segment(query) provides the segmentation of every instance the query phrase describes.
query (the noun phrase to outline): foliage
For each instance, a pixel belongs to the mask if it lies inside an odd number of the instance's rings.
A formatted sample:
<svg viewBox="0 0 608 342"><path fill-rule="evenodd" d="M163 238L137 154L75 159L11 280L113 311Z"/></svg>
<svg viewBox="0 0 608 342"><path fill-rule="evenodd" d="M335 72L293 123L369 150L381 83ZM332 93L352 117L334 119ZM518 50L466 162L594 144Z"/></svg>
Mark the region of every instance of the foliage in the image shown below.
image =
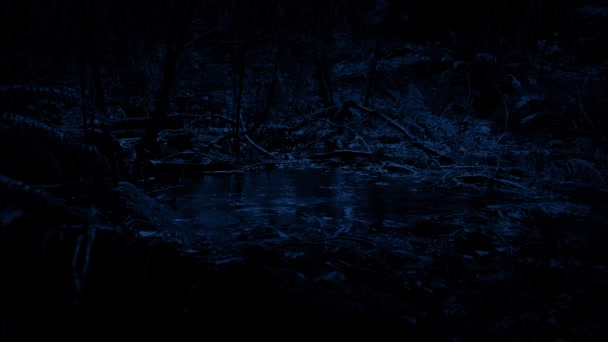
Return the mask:
<svg viewBox="0 0 608 342"><path fill-rule="evenodd" d="M23 269L5 264L9 288L1 302L16 293L13 309L25 302L24 317L35 311L63 323L70 320L95 328L95 310L113 308L115 315L129 324L136 314L162 324L172 317L185 318L185 326L199 330L198 322L230 320L235 314L245 322L265 307L275 310L267 317L278 320L303 308L316 309L321 318L398 321L403 336L424 332L431 339L526 339L569 340L602 334L606 315L581 309L605 293L605 203L608 160L606 148L607 70L606 1L567 2L503 1L484 4L395 1L157 1L55 2L10 0L2 4L0 31L5 43L0 54L0 192L2 196L1 259L11 261L12 253L29 262ZM354 200L378 206L374 197L333 188L345 221L325 216L321 207L269 208L253 220L228 223L218 239L181 218L178 197L188 179L211 173L262 172L290 166L324 167L395 176L408 174L422 190L447 199L448 214L429 203L420 208L407 203L401 211L421 210L403 222L356 217ZM52 290L20 289L19 282L31 284L39 280ZM280 215L297 216L298 225L280 225ZM125 171L115 180L115 162ZM0 321L0 329L14 321ZM0 306L0 319L8 315Z"/></svg>

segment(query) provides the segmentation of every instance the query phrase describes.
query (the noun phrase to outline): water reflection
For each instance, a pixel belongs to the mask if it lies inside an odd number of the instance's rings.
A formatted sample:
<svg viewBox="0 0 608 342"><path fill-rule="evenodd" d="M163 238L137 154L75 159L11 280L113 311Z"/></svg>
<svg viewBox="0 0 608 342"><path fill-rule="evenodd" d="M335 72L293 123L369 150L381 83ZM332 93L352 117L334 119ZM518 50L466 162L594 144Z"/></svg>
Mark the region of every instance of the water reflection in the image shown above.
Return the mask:
<svg viewBox="0 0 608 342"><path fill-rule="evenodd" d="M420 185L407 176L400 176L321 169L280 169L266 172L253 172L207 175L196 179L184 180L184 193L178 200L180 214L191 221L194 229L215 230L227 227L250 226L256 224L266 224L285 225L301 223L308 219L323 220L334 225L349 224L355 220L362 220L373 225L382 226L384 221L405 222L413 215L435 214L444 210L452 212L465 209L470 204L452 196L450 201L442 194L420 191Z"/></svg>

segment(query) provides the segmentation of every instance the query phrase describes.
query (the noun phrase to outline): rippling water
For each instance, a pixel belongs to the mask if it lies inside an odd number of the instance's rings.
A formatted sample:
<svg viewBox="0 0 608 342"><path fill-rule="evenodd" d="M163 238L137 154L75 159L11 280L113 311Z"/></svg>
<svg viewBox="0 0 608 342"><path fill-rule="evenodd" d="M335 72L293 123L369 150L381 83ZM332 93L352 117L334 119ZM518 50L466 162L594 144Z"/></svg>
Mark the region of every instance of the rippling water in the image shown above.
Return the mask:
<svg viewBox="0 0 608 342"><path fill-rule="evenodd" d="M468 195L455 193L449 195L421 190L422 186L408 176L403 176L322 169L281 169L264 172L252 172L225 174L213 174L194 179L184 180L184 189L177 202L179 213L194 229L215 230L227 227L250 226L256 224L272 224L279 225L300 224L308 219L321 220L336 225L355 220L371 223L375 222L379 223L402 224L414 215L436 214L442 212L451 212L467 210L478 205L479 201Z"/></svg>

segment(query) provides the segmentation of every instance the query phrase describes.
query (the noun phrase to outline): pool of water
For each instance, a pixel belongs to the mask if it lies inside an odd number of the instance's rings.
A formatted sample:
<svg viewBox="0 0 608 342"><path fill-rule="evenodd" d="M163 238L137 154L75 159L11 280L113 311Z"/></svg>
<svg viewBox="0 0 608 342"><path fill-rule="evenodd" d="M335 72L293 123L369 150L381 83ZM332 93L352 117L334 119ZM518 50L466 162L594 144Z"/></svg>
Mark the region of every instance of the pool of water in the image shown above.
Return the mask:
<svg viewBox="0 0 608 342"><path fill-rule="evenodd" d="M184 180L182 192L177 201L179 216L183 217L193 229L202 229L207 232L229 227L251 226L257 224L289 225L302 223L308 220L319 220L334 225L356 221L382 224L386 222L397 224L404 223L414 215L436 214L444 212L448 213L467 210L488 204L486 200L482 201L473 194L454 193L450 194L422 191L422 185L410 177L390 175L379 173L365 173L339 170L317 169L278 169L273 171L206 175L195 179Z"/></svg>

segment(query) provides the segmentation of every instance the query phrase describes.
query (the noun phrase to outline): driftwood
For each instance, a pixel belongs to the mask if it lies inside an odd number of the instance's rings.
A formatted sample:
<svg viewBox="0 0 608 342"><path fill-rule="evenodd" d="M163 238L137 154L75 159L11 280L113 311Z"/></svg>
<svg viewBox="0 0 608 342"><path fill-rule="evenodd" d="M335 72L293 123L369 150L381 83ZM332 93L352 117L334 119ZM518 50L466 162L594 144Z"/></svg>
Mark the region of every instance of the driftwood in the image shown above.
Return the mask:
<svg viewBox="0 0 608 342"><path fill-rule="evenodd" d="M316 154L309 157L312 159L322 160L327 159L338 158L342 160L351 160L357 158L368 158L372 157L372 153L370 152L351 150L335 150L325 153Z"/></svg>
<svg viewBox="0 0 608 342"><path fill-rule="evenodd" d="M375 116L385 121L399 131L411 142L413 146L432 156L437 158L444 163L455 164L456 162L452 159L437 151L420 140L405 127L389 117L385 115L378 110L371 110L355 104L351 106L360 110L364 112Z"/></svg>
<svg viewBox="0 0 608 342"><path fill-rule="evenodd" d="M164 129L179 129L184 127L187 122L196 122L205 119L222 118L218 115L190 115L176 114L174 115L167 115L164 119L161 126ZM113 121L111 125L111 131L117 131L139 129L144 129L152 124L152 117L132 117L129 118Z"/></svg>
<svg viewBox="0 0 608 342"><path fill-rule="evenodd" d="M359 105L352 101L346 101L341 107L335 106L325 109L313 115L312 118L320 119L325 116L329 116L332 123L337 124L341 123L347 116L351 115L350 110L354 108L383 120L403 134L412 144L415 147L419 149L442 162L449 164L456 164L456 161L429 146L413 134L404 126L377 110L371 110ZM328 159L332 158L351 159L358 157L367 157L372 156L370 152L344 150L340 150L327 153L316 154L310 157L313 159ZM309 123L310 120L304 121ZM301 123L298 127L302 125Z"/></svg>

